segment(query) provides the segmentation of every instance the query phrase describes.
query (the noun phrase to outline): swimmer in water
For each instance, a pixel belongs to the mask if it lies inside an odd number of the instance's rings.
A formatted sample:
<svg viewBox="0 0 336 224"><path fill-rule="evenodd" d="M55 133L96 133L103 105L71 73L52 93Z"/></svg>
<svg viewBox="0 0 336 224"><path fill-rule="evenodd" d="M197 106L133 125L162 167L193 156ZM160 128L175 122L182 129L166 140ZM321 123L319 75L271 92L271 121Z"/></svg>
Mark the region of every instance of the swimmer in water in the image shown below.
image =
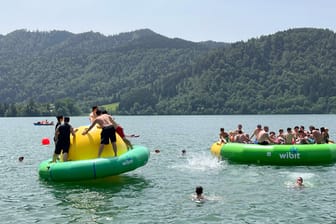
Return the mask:
<svg viewBox="0 0 336 224"><path fill-rule="evenodd" d="M205 201L205 197L203 195L203 190L202 186L197 186L195 190L196 195L193 197L193 200L199 202Z"/></svg>
<svg viewBox="0 0 336 224"><path fill-rule="evenodd" d="M182 156L186 155L186 150L184 148L182 151Z"/></svg>
<svg viewBox="0 0 336 224"><path fill-rule="evenodd" d="M303 180L303 178L302 177L298 177L295 184L295 187L304 187Z"/></svg>

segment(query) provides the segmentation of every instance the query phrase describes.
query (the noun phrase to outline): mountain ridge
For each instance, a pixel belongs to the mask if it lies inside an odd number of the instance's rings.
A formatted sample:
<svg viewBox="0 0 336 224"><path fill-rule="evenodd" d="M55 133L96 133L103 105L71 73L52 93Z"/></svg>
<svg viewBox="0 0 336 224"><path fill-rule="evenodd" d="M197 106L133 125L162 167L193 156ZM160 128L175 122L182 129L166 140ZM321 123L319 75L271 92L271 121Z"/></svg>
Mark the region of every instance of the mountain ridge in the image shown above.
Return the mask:
<svg viewBox="0 0 336 224"><path fill-rule="evenodd" d="M187 41L179 38L169 38L146 29L107 36L94 32L75 34L65 31L35 32L19 30L0 37L0 99L2 104L29 104L33 103L58 105L57 102L71 102L82 111L86 111L93 105L116 103L120 104L116 113L125 114L245 114L274 113L336 113L336 84L333 78L335 72L336 44L335 33L327 29L298 28L278 32L260 37L228 44L214 41L198 42Z"/></svg>

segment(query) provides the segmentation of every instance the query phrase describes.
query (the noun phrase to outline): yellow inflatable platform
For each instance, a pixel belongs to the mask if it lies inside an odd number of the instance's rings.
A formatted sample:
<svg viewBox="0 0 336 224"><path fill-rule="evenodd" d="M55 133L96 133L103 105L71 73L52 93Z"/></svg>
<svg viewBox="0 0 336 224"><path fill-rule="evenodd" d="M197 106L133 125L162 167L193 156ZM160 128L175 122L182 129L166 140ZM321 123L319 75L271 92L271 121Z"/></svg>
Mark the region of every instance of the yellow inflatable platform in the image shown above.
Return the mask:
<svg viewBox="0 0 336 224"><path fill-rule="evenodd" d="M213 143L210 149L212 154L218 157L220 157L221 149L224 144L224 143L218 141L218 142Z"/></svg>
<svg viewBox="0 0 336 224"><path fill-rule="evenodd" d="M98 150L100 145L100 138L101 128L95 127L90 130L88 134L82 136L82 132L90 126L79 126L74 138L71 134L70 140L71 138L71 144L70 146L68 159L72 161L79 160L84 160L97 158L98 154ZM119 156L127 152L127 147L121 137L116 133L117 141L117 155ZM111 143L105 146L101 157L105 158L110 157L114 157L114 154Z"/></svg>

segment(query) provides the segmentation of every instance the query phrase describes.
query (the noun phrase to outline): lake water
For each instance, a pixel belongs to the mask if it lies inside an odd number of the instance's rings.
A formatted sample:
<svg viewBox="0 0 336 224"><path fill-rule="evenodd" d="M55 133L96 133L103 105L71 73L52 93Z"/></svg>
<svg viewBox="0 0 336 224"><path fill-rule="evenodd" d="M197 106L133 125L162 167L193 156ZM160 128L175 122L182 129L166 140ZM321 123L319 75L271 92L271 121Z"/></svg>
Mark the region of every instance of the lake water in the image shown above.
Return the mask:
<svg viewBox="0 0 336 224"><path fill-rule="evenodd" d="M212 143L217 141L219 130L222 126L227 130L234 130L239 122L245 131L251 133L257 124L267 125L273 130L301 125L307 127L312 124L318 127L325 126L329 128L331 138L336 140L336 115L253 115L249 116L116 116L116 120L123 125L126 134L139 134L141 137L131 139L132 143L147 146L152 153L147 165L136 170L104 181L77 183L51 183L39 179L37 170L40 162L51 157L54 145L42 146L40 141L45 137L52 139L54 126L34 126L33 122L47 118L0 118L1 129L0 134L0 176L1 180L0 195L0 223L209 223L336 223L335 205L336 197L336 166L308 166L292 167L245 165L229 164L225 161L219 161L211 155L209 149ZM197 185L201 185L208 200L201 204L193 202L191 198ZM88 125L88 117L72 117L70 122L74 127ZM306 187L302 189L292 188L297 176L302 176ZM187 151L185 156L180 155L183 148ZM24 159L21 163L17 159L24 155ZM155 153L154 149L159 149L161 153Z"/></svg>

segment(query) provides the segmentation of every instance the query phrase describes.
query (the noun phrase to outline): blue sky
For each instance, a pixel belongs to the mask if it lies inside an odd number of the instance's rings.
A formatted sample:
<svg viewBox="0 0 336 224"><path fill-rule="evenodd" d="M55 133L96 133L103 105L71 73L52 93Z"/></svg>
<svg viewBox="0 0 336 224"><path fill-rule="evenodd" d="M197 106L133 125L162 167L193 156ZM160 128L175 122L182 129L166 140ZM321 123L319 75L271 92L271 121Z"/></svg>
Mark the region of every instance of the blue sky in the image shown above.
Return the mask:
<svg viewBox="0 0 336 224"><path fill-rule="evenodd" d="M99 32L105 35L112 35L144 28L148 28L158 33L171 38L176 37L193 41L202 41L211 40L223 42L234 42L270 34L292 28L304 27L325 28L336 31L336 1L332 0L2 0L0 6L0 17L1 21L0 34L4 35L18 29L26 29L32 31L66 30L75 33L80 33L90 31Z"/></svg>

